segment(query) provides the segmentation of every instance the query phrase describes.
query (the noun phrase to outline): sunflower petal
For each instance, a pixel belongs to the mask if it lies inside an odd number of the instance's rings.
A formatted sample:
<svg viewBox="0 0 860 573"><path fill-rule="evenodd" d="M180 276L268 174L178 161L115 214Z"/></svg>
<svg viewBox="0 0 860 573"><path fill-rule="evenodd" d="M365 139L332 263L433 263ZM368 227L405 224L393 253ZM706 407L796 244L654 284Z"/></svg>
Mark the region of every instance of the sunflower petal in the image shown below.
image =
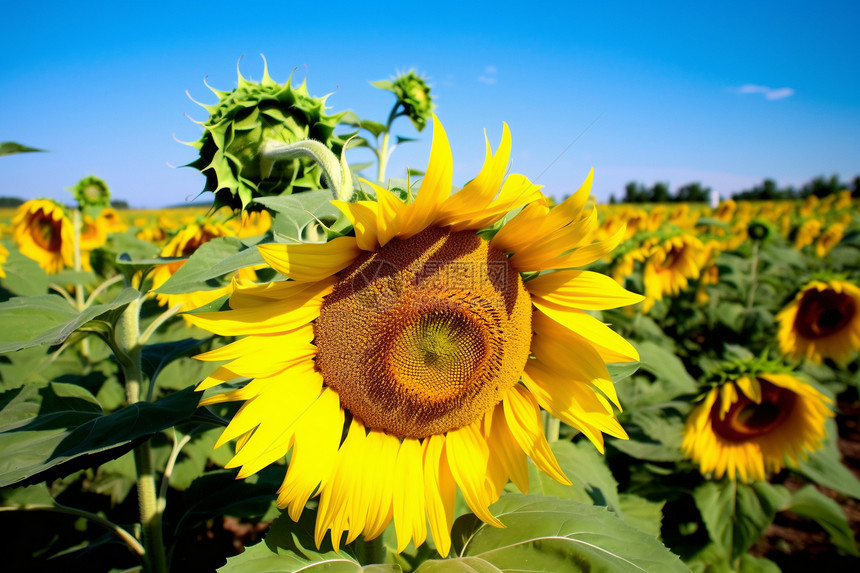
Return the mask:
<svg viewBox="0 0 860 573"><path fill-rule="evenodd" d="M509 390L503 402L505 419L513 437L522 449L540 469L562 484L570 485L571 483L561 469L544 436L544 430L539 408L534 398L526 388L516 385Z"/></svg>
<svg viewBox="0 0 860 573"><path fill-rule="evenodd" d="M355 237L344 236L335 238L325 243L279 244L257 245L258 250L265 261L278 272L296 281L308 282L319 281L329 277L341 270L353 262L361 252Z"/></svg>
<svg viewBox="0 0 860 573"><path fill-rule="evenodd" d="M394 475L395 483L399 485L393 489L393 516L395 524L397 541L397 551L402 552L413 538L416 547L422 544L426 538L427 533L426 520L426 505L423 474L422 447L418 439L405 438L402 443L397 456Z"/></svg>
<svg viewBox="0 0 860 573"><path fill-rule="evenodd" d="M443 126L434 113L433 120L433 136L429 163L414 203L410 205L405 217L403 228L399 236L408 238L424 230L436 217L444 200L451 194L453 174L453 162L449 142Z"/></svg>
<svg viewBox="0 0 860 573"><path fill-rule="evenodd" d="M588 341L598 352L603 360L608 363L615 362L628 362L639 361L639 355L635 348L626 340L597 319L581 311L542 300L533 300L533 304L538 310Z"/></svg>
<svg viewBox="0 0 860 573"><path fill-rule="evenodd" d="M339 200L330 201L343 213L352 224L355 234L357 246L364 251L375 251L379 245L378 240L378 203L371 201L359 201L355 203L350 203Z"/></svg>
<svg viewBox="0 0 860 573"><path fill-rule="evenodd" d="M451 541L450 533L454 519L454 507L456 499L456 483L447 460L445 436L438 434L426 438L423 445L424 455L424 487L428 521L437 550L442 557L446 557L450 551Z"/></svg>

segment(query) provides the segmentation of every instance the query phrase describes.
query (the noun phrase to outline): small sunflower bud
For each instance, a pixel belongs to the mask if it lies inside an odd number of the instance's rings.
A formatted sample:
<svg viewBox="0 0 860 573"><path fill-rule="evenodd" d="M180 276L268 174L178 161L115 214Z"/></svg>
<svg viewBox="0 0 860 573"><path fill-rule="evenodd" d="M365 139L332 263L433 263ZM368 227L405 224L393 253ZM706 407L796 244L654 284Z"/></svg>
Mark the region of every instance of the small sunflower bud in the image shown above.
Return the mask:
<svg viewBox="0 0 860 573"><path fill-rule="evenodd" d="M101 210L110 206L110 200L111 194L107 185L103 180L93 175L91 175L82 179L70 190L78 203L80 209L85 211L92 216L96 216Z"/></svg>

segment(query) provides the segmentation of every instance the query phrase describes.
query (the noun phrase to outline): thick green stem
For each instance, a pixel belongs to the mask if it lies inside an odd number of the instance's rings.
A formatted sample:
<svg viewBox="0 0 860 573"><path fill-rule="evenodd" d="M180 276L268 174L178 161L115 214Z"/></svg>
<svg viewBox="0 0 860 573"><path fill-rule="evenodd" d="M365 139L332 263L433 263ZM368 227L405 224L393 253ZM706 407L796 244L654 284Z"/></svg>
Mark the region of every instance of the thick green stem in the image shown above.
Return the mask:
<svg viewBox="0 0 860 573"><path fill-rule="evenodd" d="M77 208L73 210L74 249L74 270L79 273L82 269L82 261L81 238L83 226L81 210ZM78 312L82 312L85 307L85 300L82 284L75 284L75 296L76 308ZM85 359L89 359L89 340L85 338L81 342L81 354Z"/></svg>
<svg viewBox="0 0 860 573"><path fill-rule="evenodd" d="M542 415L546 440L550 443L558 441L560 430L560 420L551 415L549 412L541 411Z"/></svg>
<svg viewBox="0 0 860 573"><path fill-rule="evenodd" d="M360 538L355 542L355 552L360 564L365 565L380 564L384 562L385 556L385 550L383 542L381 535L370 541Z"/></svg>
<svg viewBox="0 0 860 573"><path fill-rule="evenodd" d="M167 573L161 518L162 509L158 503L151 451L149 441L145 441L134 449L134 457L137 474L137 489L141 522L143 529L143 540L147 555L146 568L150 573ZM114 349L124 374L128 404L131 405L139 401L143 379L139 325L140 297L126 307L115 326L114 341Z"/></svg>
<svg viewBox="0 0 860 573"><path fill-rule="evenodd" d="M377 153L379 162L378 167L378 175L377 179L380 184L384 184L384 180L387 168L388 160L390 155L389 150L390 133L386 130L384 133L382 142Z"/></svg>

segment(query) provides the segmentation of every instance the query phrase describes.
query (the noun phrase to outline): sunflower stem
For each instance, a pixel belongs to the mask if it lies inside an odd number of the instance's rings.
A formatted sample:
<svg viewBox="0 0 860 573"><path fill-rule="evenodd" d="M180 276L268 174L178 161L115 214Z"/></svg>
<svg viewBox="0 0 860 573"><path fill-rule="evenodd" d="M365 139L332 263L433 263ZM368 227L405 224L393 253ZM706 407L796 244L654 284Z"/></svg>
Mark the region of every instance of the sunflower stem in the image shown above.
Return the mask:
<svg viewBox="0 0 860 573"><path fill-rule="evenodd" d="M159 505L157 496L150 444L148 440L134 448L134 457L137 475L137 488L140 516L143 532L143 543L146 550L145 570L151 573L167 573L161 521L161 514L163 510ZM144 375L142 369L139 318L142 297L138 297L126 307L117 322L111 344L124 376L128 406L140 402L140 394Z"/></svg>
<svg viewBox="0 0 860 573"><path fill-rule="evenodd" d="M80 209L76 207L73 211L74 261L74 270L78 273L82 271L82 261L81 240L83 223ZM85 308L85 301L82 284L75 284L75 296L76 308L78 312L82 312ZM81 341L81 353L84 358L88 360L89 356L89 340L85 338Z"/></svg>
<svg viewBox="0 0 860 573"><path fill-rule="evenodd" d="M362 537L356 540L355 545L355 552L360 564L365 565L380 564L384 562L385 556L385 549L381 535L371 540L367 540Z"/></svg>
<svg viewBox="0 0 860 573"><path fill-rule="evenodd" d="M551 415L549 412L541 410L541 413L543 420L545 435L547 442L551 443L559 440L560 426L560 420Z"/></svg>
<svg viewBox="0 0 860 573"><path fill-rule="evenodd" d="M390 133L387 129L383 135L383 139L378 151L378 158L379 162L378 167L378 175L377 179L379 184L384 184L384 180L386 173L388 161L390 154L388 147L390 139Z"/></svg>
<svg viewBox="0 0 860 573"><path fill-rule="evenodd" d="M746 306L747 311L751 311L754 306L757 287L758 261L759 241L753 241L751 260L751 285Z"/></svg>

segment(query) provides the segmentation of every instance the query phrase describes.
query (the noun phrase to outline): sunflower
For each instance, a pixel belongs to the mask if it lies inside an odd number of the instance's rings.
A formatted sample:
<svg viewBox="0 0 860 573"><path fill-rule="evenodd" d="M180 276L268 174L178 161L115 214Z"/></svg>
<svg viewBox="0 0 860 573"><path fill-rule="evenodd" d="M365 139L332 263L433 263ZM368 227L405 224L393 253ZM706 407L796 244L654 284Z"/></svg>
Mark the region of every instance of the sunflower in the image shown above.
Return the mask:
<svg viewBox="0 0 860 573"><path fill-rule="evenodd" d="M161 251L161 257L186 257L191 255L203 244L215 238L228 236L229 232L225 227L217 223L205 221L187 224L175 235ZM183 294L157 294L159 305L171 307L177 304L182 304L181 310L190 310L204 305L222 296L231 292L231 285L223 288ZM177 261L158 266L153 275L153 289L160 288L186 261Z"/></svg>
<svg viewBox="0 0 860 573"><path fill-rule="evenodd" d="M643 306L643 311L648 312L656 300L662 300L664 294L676 295L687 288L689 279L695 279L699 277L703 259L707 254L701 241L693 235L681 233L654 246L644 265L643 272L646 300Z"/></svg>
<svg viewBox="0 0 860 573"><path fill-rule="evenodd" d="M107 234L126 232L128 226L122 215L115 209L111 207L105 207L99 214L96 221L100 224Z"/></svg>
<svg viewBox="0 0 860 573"><path fill-rule="evenodd" d="M819 363L825 358L831 358L839 362L846 362L853 351L860 350L860 288L842 280L833 279L828 281L814 280L802 288L793 301L777 315L779 325L778 336L781 352L795 358L807 358Z"/></svg>
<svg viewBox="0 0 860 573"><path fill-rule="evenodd" d="M812 244L814 240L821 232L821 223L816 219L807 219L794 231L794 247L799 250L804 248L804 247Z"/></svg>
<svg viewBox="0 0 860 573"><path fill-rule="evenodd" d="M275 244L258 246L267 263L291 280L258 285L238 284L227 311L191 315L194 324L222 335L248 335L234 343L199 356L202 360L230 360L197 387L200 391L238 379L246 385L205 398L200 404L245 401L218 441L218 446L237 438L236 454L227 467L239 467L242 479L293 452L277 502L296 521L310 497L319 495L315 537L318 546L329 530L334 548L359 536L375 539L393 519L399 550L427 539L427 522L440 555L449 553L456 487L477 516L496 527L502 525L488 510L510 478L524 492L528 486L527 457L556 480L568 484L544 437L540 407L579 430L603 452L603 434L626 438L612 407L620 407L605 363L637 361L636 349L585 310L612 308L642 300L602 274L571 269L607 255L623 237L624 228L609 240L593 241L598 225L595 212L586 208L592 175L575 194L551 210L539 188L522 175L505 176L512 146L506 124L499 149L493 154L488 143L485 164L477 177L452 195L452 156L444 129L436 117L429 165L414 202L404 203L393 192L365 181L375 192L377 201L333 202L353 224L354 234L317 244ZM523 208L493 235L487 230L512 210Z"/></svg>
<svg viewBox="0 0 860 573"><path fill-rule="evenodd" d="M841 242L844 234L844 225L838 223L834 223L827 228L818 238L815 244L816 255L820 258L825 257L830 250Z"/></svg>
<svg viewBox="0 0 860 573"><path fill-rule="evenodd" d="M7 259L9 252L1 243L0 246L0 278L5 278L6 274L2 267L2 265Z"/></svg>
<svg viewBox="0 0 860 573"><path fill-rule="evenodd" d="M65 267L74 266L74 232L73 225L66 215L62 207L53 201L46 199L34 199L20 205L13 220L13 237L21 253L34 260L49 274L56 274Z"/></svg>
<svg viewBox="0 0 860 573"><path fill-rule="evenodd" d="M789 374L773 372L741 377L714 387L691 413L684 427L683 452L697 464L703 474L712 474L718 480L725 474L729 479L764 480L766 472L777 472L785 466L786 459L795 464L820 446L825 436L825 419L834 415L827 406L830 400L812 387Z"/></svg>
<svg viewBox="0 0 860 573"><path fill-rule="evenodd" d="M107 239L107 235L105 223L100 219L95 219L85 214L83 218L80 237L81 263L84 270L91 270L89 255L91 251L104 245Z"/></svg>

